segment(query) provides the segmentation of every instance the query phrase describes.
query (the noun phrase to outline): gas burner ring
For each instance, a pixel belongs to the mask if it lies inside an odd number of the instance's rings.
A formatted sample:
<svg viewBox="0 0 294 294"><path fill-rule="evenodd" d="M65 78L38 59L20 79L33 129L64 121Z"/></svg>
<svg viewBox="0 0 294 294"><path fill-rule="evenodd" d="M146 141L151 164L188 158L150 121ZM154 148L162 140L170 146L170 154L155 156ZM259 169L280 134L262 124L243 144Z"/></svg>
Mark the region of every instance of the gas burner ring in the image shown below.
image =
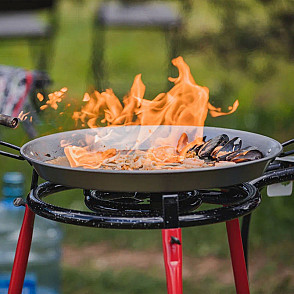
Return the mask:
<svg viewBox="0 0 294 294"><path fill-rule="evenodd" d="M248 183L241 184L232 188L234 190L242 191L242 196L238 201L231 204L216 208L206 210L183 212L178 211L179 214L175 216L169 213L168 202L163 198L171 198L176 199L178 204L178 194L166 195L162 197L166 204L163 207L163 212L161 216L152 215L147 213L145 214L139 214L133 213L116 215L116 212L110 211L91 212L74 210L60 207L44 202L43 198L47 197L61 191L73 189L63 186L47 182L41 184L32 190L27 198L27 204L33 212L41 216L56 221L71 224L83 226L103 228L124 229L162 229L167 227L166 214L176 219L179 227L186 227L210 224L231 220L245 215L249 213L259 205L261 201L261 197L256 187ZM228 191L219 192L218 196L229 194ZM204 199L208 197L208 190L207 194L202 197L201 201L205 202ZM172 211L176 212L174 207Z"/></svg>
<svg viewBox="0 0 294 294"><path fill-rule="evenodd" d="M86 206L91 210L98 213L107 212L111 213L112 215L121 216L129 215L134 216L162 216L163 211L162 200L163 195L169 195L172 193L129 193L107 192L92 190L84 190L85 200ZM178 195L179 209L179 213L181 214L193 211L202 204L202 198L199 192L195 190L191 192L183 192L175 193Z"/></svg>

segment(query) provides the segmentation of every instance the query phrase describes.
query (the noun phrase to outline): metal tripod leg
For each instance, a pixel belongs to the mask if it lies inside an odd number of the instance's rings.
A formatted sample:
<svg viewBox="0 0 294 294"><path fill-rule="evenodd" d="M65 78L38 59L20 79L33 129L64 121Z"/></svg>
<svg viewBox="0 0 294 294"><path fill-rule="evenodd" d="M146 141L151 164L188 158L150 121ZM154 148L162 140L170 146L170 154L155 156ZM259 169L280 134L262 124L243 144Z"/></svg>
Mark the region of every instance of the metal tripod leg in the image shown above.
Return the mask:
<svg viewBox="0 0 294 294"><path fill-rule="evenodd" d="M162 235L163 245L164 257L166 276L168 294L183 294L182 283L182 249L181 232L181 228L176 229L162 229Z"/></svg>
<svg viewBox="0 0 294 294"><path fill-rule="evenodd" d="M165 225L165 229L162 230L162 235L164 258L166 275L167 289L168 294L183 294L182 277L182 250L181 229L179 228L178 213L178 195L165 195L162 200L163 214Z"/></svg>
<svg viewBox="0 0 294 294"><path fill-rule="evenodd" d="M29 255L32 239L35 216L34 212L30 210L27 204L25 206L25 212L22 225L19 236L13 265L9 287L8 294L21 294L23 286ZM32 189L36 188L38 184L38 175L35 170L33 170L31 186L31 190Z"/></svg>
<svg viewBox="0 0 294 294"><path fill-rule="evenodd" d="M242 242L240 228L238 219L233 219L235 220L227 221L226 224L227 232L230 250L232 264L234 276L236 291L237 294L248 294L250 293L248 280L245 261Z"/></svg>
<svg viewBox="0 0 294 294"><path fill-rule="evenodd" d="M247 271L247 275L249 271L248 257L249 237L249 230L251 218L252 213L249 214L244 216L243 219L242 223L241 232L243 247L245 260Z"/></svg>
<svg viewBox="0 0 294 294"><path fill-rule="evenodd" d="M35 214L31 211L27 205L26 206L25 213L17 245L13 266L8 293L9 294L21 294L23 286L27 265L31 244L32 239L33 229Z"/></svg>

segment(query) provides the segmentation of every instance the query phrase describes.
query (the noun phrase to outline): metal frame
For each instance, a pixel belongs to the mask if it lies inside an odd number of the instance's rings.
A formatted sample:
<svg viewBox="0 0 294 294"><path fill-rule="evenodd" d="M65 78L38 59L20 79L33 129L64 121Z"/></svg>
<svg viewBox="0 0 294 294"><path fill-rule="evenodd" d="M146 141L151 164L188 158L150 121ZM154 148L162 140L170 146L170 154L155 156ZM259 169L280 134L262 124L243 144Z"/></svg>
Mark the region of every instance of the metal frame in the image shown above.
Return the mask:
<svg viewBox="0 0 294 294"><path fill-rule="evenodd" d="M163 211L161 216L147 217L121 217L113 216L107 212L105 216L94 213L70 210L45 203L42 199L54 193L69 189L63 186L50 183L49 182L37 185L38 176L34 170L31 193L27 197L26 213L32 216L35 212L41 216L61 222L86 226L117 228L148 229L162 229L163 246L166 271L168 294L178 294L182 293L182 252L181 227L202 225L226 221L227 223L227 231L231 255L237 293L249 293L249 289L244 256L241 239L241 235L238 221L236 218L250 212L259 205L261 199L257 189L253 186L249 184L243 184L230 190L214 192L210 195L208 191L203 191L199 192L199 199L206 200L210 203L219 203L222 196L226 206L214 209L190 213L186 212L181 216L179 210L178 194L166 195L162 195ZM11 283L11 293L16 294L21 292L16 292L15 283L19 284L24 276L25 272L23 267L19 267L19 264L26 264L28 257L28 250L22 254L19 253L24 245L27 249L31 240L29 232L25 236L21 234L18 245ZM32 232L32 222L28 222L25 218L23 226L26 228L30 227Z"/></svg>
<svg viewBox="0 0 294 294"><path fill-rule="evenodd" d="M260 177L252 181L251 183L261 191L264 187L271 184L280 183L285 181L289 181L294 180L294 166L283 168L282 167L283 165L278 164L278 168L282 168L283 169L279 170L271 170L270 165L268 169L272 171L266 173ZM244 216L242 222L241 232L242 236L242 240L244 251L245 259L247 270L248 272L248 255L249 231L251 220L251 213Z"/></svg>
<svg viewBox="0 0 294 294"><path fill-rule="evenodd" d="M49 182L45 182L34 189L32 189L27 199L28 206L37 214L43 217L64 223L91 227L121 229L161 229L165 228L165 221L163 216L118 216L114 213L110 212L98 213L68 209L49 204L43 201L43 198L62 191L73 189L60 185L54 184ZM256 187L246 183L233 188L240 192L236 196L238 201L232 197L232 205L228 205L228 199L224 197L226 206L202 211L197 211L180 215L178 219L179 227L186 227L204 225L227 221L246 215L260 204L261 198ZM214 204L219 204L219 197L226 192L219 192L217 196L217 200L213 202L213 196L203 195L209 199L209 203ZM244 196L241 196L241 191ZM200 194L199 199L202 199Z"/></svg>
<svg viewBox="0 0 294 294"><path fill-rule="evenodd" d="M162 201L166 204L162 207L169 207L163 211L163 217L155 217L155 222L145 219L149 225L159 228L157 222L159 218L162 226L162 232L165 263L166 267L167 285L169 294L182 294L182 272L181 226L196 225L202 225L224 221L226 221L227 232L235 281L236 290L238 294L243 293L250 293L249 288L244 255L238 217L248 214L259 205L261 198L258 188L262 186L277 182L294 179L294 166L281 171L276 171L266 174L251 184L242 184L237 188L246 193L233 193L234 197L230 196L230 191L213 192L211 196L207 191L202 191L202 200L212 203L221 203L220 199L227 193L228 197L223 197L226 206L219 208L193 214L198 216L196 219L191 216L178 216L178 199L177 195L166 195ZM88 226L90 225L88 216L92 220L94 213L89 213L85 215L80 215L79 223L73 220L76 215L76 211L68 210L48 204L42 201L43 198L59 191L70 189L63 186L50 183L45 183L38 186L38 175L34 169L32 178L31 193L28 195L25 215L17 247L9 291L8 294L21 294L30 247L33 229L34 213L35 212L44 217L51 218L57 221ZM102 220L98 215L99 225ZM97 223L92 223L91 226L97 226ZM112 223L112 227L118 224ZM230 201L234 204L229 205Z"/></svg>

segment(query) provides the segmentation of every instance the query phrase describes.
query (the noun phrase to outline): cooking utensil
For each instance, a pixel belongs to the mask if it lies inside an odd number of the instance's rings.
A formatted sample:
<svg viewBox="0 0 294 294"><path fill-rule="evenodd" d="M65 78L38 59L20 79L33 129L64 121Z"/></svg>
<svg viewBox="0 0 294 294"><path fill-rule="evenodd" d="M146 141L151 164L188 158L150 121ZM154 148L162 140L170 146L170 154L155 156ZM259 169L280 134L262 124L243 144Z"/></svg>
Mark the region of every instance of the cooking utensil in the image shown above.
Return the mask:
<svg viewBox="0 0 294 294"><path fill-rule="evenodd" d="M85 189L95 189L103 191L134 192L159 192L190 191L196 189L219 187L224 187L251 180L262 175L269 162L282 152L282 145L274 139L257 134L238 130L209 127L203 127L203 135L207 136L207 140L223 133L227 134L230 138L241 137L244 146L250 145L257 147L265 157L260 159L228 166L223 166L176 170L135 170L134 171L74 168L48 163L49 160L64 156L63 146L59 143L63 140L77 146L84 145L87 136L95 136L103 139L98 141L102 148L116 148L122 150L129 150L134 147L144 150L148 149L158 139L173 133L178 135L177 140L182 133L186 132L191 142L194 138L196 133L202 130L198 127L192 126L127 126L87 129L58 133L38 138L27 143L20 148L21 156L27 160L36 170L41 177L54 183Z"/></svg>

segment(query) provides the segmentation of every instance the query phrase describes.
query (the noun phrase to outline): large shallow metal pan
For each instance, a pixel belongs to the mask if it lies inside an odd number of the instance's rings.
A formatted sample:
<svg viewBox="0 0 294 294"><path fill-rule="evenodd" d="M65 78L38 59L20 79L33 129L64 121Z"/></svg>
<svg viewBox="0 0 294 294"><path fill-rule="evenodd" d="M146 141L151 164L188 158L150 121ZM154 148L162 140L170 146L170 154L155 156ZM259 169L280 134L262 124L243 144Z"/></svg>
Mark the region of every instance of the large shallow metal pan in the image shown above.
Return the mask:
<svg viewBox="0 0 294 294"><path fill-rule="evenodd" d="M89 135L98 136L105 139L98 141L102 148L117 148L123 150L127 150L134 147L145 150L151 146L158 139L172 132L177 135L177 140L183 132L187 133L191 142L200 128L192 126L122 126L63 132L38 138L27 143L21 148L21 155L31 163L41 177L54 183L80 188L107 191L136 192L171 192L188 191L196 189L223 187L245 182L261 176L270 161L278 155L282 149L281 144L275 140L261 135L237 130L209 127L204 127L204 135L209 139L225 132L230 138L238 136L243 140L243 146L255 146L264 154L264 158L250 162L240 163L233 166L199 168L182 170L161 170L147 171L143 170L131 171L117 171L113 170L74 168L51 164L47 161L65 155L60 143L63 139L75 145L83 144Z"/></svg>

